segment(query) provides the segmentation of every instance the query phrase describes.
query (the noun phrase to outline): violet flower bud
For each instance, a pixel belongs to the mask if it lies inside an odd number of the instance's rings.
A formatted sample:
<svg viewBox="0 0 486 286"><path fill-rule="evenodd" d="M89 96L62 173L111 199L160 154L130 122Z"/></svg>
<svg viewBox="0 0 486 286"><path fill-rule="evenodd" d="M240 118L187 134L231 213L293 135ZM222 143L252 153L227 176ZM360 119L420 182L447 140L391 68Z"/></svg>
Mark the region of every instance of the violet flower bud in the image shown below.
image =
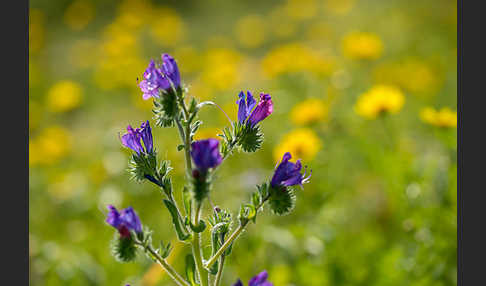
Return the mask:
<svg viewBox="0 0 486 286"><path fill-rule="evenodd" d="M271 99L271 95L262 93L260 95L260 100L258 104L249 116L248 121L251 126L255 126L256 124L264 119L270 115L273 111L273 103Z"/></svg>
<svg viewBox="0 0 486 286"><path fill-rule="evenodd" d="M203 173L207 172L208 169L217 167L222 161L222 157L219 151L219 140L212 138L209 139L196 141L191 144L191 156L197 168Z"/></svg>
<svg viewBox="0 0 486 286"><path fill-rule="evenodd" d="M265 270L263 271L252 278L250 280L248 283L248 286L273 286L273 284L271 282L267 281L268 275L267 271ZM234 284L231 286L243 286L243 284L239 278L238 281Z"/></svg>
<svg viewBox="0 0 486 286"><path fill-rule="evenodd" d="M133 129L133 127L129 125L127 127L127 133L122 136L121 139L122 144L136 152L140 155L142 153L153 153L153 139L150 125L148 121L142 123L140 128ZM143 147L141 142L143 142Z"/></svg>

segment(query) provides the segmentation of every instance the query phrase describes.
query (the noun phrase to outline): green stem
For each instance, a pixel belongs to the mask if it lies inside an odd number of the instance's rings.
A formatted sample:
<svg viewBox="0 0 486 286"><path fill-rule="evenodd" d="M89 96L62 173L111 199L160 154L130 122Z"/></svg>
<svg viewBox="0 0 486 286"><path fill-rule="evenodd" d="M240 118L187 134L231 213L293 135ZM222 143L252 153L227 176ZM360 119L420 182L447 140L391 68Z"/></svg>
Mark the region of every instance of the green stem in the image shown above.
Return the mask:
<svg viewBox="0 0 486 286"><path fill-rule="evenodd" d="M221 279L223 271L225 259L226 256L224 255L222 255L219 262L218 267L217 275L216 276L214 282L214 286L219 286Z"/></svg>
<svg viewBox="0 0 486 286"><path fill-rule="evenodd" d="M168 274L176 283L177 285L182 286L191 286L188 282L183 279L167 262L167 261L160 256L151 246L144 247L142 243L138 243L145 251L150 253L157 261L158 263Z"/></svg>
<svg viewBox="0 0 486 286"><path fill-rule="evenodd" d="M193 254L196 265L196 269L198 273L201 286L208 286L209 280L208 281L209 278L207 270L203 267L203 263L201 250L200 243L200 234L196 232L193 233L192 250ZM194 218L194 225L198 225L199 224L199 220L201 209L201 203L197 203L196 210Z"/></svg>

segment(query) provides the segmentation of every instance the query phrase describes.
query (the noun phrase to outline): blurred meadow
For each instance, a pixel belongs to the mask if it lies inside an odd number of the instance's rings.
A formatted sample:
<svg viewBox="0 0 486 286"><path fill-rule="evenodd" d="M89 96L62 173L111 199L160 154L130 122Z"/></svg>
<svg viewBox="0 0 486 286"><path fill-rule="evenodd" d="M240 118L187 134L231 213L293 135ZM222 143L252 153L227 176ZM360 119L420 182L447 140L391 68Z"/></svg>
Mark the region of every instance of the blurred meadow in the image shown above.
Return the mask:
<svg viewBox="0 0 486 286"><path fill-rule="evenodd" d="M262 123L265 140L259 153L233 155L222 166L211 194L214 203L237 212L240 202L247 200L255 185L270 178L276 162L286 150L302 159L313 171L311 183L297 193L296 209L289 216L277 217L266 210L238 241L226 265L222 285L230 285L240 276L244 282L265 268L275 286L376 285L401 285L420 286L457 285L456 272L457 117L456 2L445 0L412 1L400 0L324 0L242 1L30 0L29 61L30 285L174 285L165 273L141 254L134 263L120 264L110 254L109 246L114 230L105 223L106 204L122 207L134 206L143 222L154 230L154 238L173 242L175 248L168 260L183 273L183 258L190 248L176 240L167 210L163 207L159 191L149 184L130 181L127 169L130 152L121 146L119 136L128 124L139 125L143 120L152 119L152 100L144 101L137 83L151 58L158 59L164 51L173 55L178 63L183 81L197 99L214 101L236 120L236 101L239 90L271 93L275 112ZM184 171L183 153L177 151L178 139L175 129L154 128L154 137L159 156L172 160L176 200L180 200ZM222 111L209 107L199 112L204 124L197 138L215 137L228 122Z"/></svg>

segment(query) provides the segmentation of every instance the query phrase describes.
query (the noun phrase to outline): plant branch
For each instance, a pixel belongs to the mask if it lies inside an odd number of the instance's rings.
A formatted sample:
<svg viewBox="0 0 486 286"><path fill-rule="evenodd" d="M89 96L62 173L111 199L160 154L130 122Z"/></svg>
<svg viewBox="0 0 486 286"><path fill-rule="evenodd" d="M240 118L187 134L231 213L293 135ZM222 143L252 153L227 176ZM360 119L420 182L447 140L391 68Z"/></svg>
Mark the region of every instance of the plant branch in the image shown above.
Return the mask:
<svg viewBox="0 0 486 286"><path fill-rule="evenodd" d="M238 237L248 224L249 220L239 224L239 226L238 227L224 243L212 257L206 262L205 267L207 268L211 267L224 252ZM261 202L256 208L257 213L259 210L269 198L271 196L269 195L264 199Z"/></svg>

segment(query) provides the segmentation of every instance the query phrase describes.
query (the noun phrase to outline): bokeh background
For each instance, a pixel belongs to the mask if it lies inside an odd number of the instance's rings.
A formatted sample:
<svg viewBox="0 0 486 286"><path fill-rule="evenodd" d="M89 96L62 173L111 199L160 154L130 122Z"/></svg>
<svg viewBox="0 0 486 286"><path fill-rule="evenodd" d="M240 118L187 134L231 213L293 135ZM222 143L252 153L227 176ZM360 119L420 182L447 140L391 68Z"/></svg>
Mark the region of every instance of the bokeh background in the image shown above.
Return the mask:
<svg viewBox="0 0 486 286"><path fill-rule="evenodd" d="M130 182L127 167L129 152L120 145L119 136L128 124L138 125L151 117L152 101L143 101L137 83L151 58L158 59L163 51L172 54L177 60L190 94L201 100L213 100L235 120L237 95L240 90L271 93L275 112L262 124L265 135L264 147L256 154L236 154L226 161L211 194L213 203L237 212L240 202L248 199L256 184L270 178L275 163L284 151L291 151L313 170L312 181L300 192L294 213L280 218L266 210L239 240L227 262L222 285L230 285L240 276L244 282L264 268L275 286L292 285L456 285L456 198L457 192L456 135L457 35L456 2L443 0L416 1L340 0L227 1L31 0L30 5L29 62L30 278L33 285L173 285L166 274L142 255L134 263L120 264L110 255L109 244L115 231L104 222L107 203L119 207L134 206L145 224L153 229L156 240L172 241L176 248L168 259L183 273L183 258L190 248L176 241L167 210L163 207L160 194L151 184ZM154 135L160 157L172 160L177 200L183 183L184 155L176 149L178 143L176 130L155 128ZM213 137L228 123L222 111L209 107L200 112L204 124L197 138Z"/></svg>

